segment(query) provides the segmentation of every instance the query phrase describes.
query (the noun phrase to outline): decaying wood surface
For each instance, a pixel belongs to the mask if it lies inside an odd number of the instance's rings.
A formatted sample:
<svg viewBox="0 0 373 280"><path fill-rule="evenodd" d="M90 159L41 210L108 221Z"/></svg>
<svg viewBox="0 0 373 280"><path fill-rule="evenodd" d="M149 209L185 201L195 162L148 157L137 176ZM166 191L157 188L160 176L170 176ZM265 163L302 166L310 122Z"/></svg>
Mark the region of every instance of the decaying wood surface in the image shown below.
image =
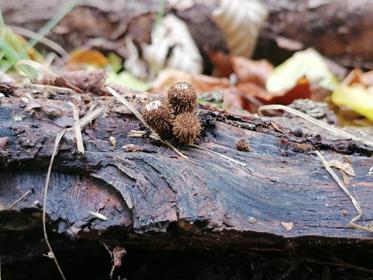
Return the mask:
<svg viewBox="0 0 373 280"><path fill-rule="evenodd" d="M349 189L361 203L364 213L361 223L367 225L373 219L373 177L368 175L372 163L371 156L373 149L352 141L339 139L324 132L316 131L309 125L293 118L246 119L203 110L202 116L208 125L199 145L243 162L247 166L242 166L200 149L179 147L190 159L182 159L171 150L147 138L129 138L128 131L143 128L137 119L118 103L106 96L95 99L109 111L82 131L85 148L84 156L78 153L73 134L67 133L63 139L55 161L50 183L47 212L50 222L48 228L57 232L51 237L58 251L65 251L57 241L69 236L74 239L105 241L111 244L121 243L139 247L171 249L180 248L246 248L262 250L285 250L299 245L316 246L331 244L350 247L371 246L372 233L349 228L346 224L356 213L350 201L323 168L319 158L311 151L317 148L327 159L350 162L357 176L350 178ZM43 189L54 140L58 131L73 123L71 107L64 103L72 97L57 92L46 104L42 96L46 92L21 88L17 91L33 93L34 99L26 100L11 96L0 98L0 137L1 141L0 160L0 253L3 263L31 259L46 253L41 232L41 206ZM237 151L234 146L237 139L243 137L250 142L251 152ZM89 211L102 213L107 221L95 218ZM116 137L116 147L109 140L110 136Z"/></svg>
<svg viewBox="0 0 373 280"><path fill-rule="evenodd" d="M267 7L269 11L269 19L262 33L257 46L256 55L263 58L270 59L277 63L283 60L293 51L300 47L314 47L326 56L345 66L358 66L369 69L373 69L373 58L371 50L371 44L373 20L373 3L369 0L329 0L325 1L291 0L276 1L266 0ZM111 42L94 41L94 45L107 50L112 49L124 55L122 48L124 44L123 38L125 34L130 34L135 41L142 42L150 39L150 31L154 23L155 16L161 8L160 2L156 0L126 1L112 1L108 4L95 0L80 1L80 6L76 8L54 29L52 37L59 42L63 37L63 45L69 49L73 47L80 47L88 42L88 46L93 43L90 39L100 37ZM169 4L164 11L174 13L186 22L195 40L202 51L226 51L226 46L221 32L211 18L211 11L217 6L217 1L208 1L197 0L191 1L192 5L185 9L176 8ZM0 7L8 24L21 26L29 29L38 30L42 24L53 17L62 6L59 0L52 0L47 2L39 0L11 2L6 0L0 0Z"/></svg>

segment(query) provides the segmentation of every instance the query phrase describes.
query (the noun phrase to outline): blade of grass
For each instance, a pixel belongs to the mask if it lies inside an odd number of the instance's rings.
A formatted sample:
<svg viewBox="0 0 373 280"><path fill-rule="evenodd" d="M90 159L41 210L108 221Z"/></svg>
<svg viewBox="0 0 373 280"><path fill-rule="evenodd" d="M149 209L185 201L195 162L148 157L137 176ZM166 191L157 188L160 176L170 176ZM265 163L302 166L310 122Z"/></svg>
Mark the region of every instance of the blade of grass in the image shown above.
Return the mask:
<svg viewBox="0 0 373 280"><path fill-rule="evenodd" d="M166 0L159 0L159 10L156 16L156 18L154 26L155 26L159 25L163 17L164 17L166 4Z"/></svg>
<svg viewBox="0 0 373 280"><path fill-rule="evenodd" d="M52 169L55 156L58 152L58 149L60 142L62 139L67 130L68 129L64 129L57 133L49 165L45 183L43 201L42 223L43 227L43 233L45 242L48 248L50 253L52 253L53 257L53 260L63 280L67 280L58 261L50 243L48 237L46 225L46 218L47 200L49 185L50 177Z"/></svg>
<svg viewBox="0 0 373 280"><path fill-rule="evenodd" d="M39 38L39 42L43 44L63 57L68 55L68 54L60 45L53 41L45 37L41 37L43 38ZM16 33L29 38L34 39L38 38L38 34L32 31L22 27L9 25L7 26Z"/></svg>
<svg viewBox="0 0 373 280"><path fill-rule="evenodd" d="M41 28L34 38L33 38L29 41L28 46L30 48L34 47L40 40L42 38L58 24L62 19L64 17L81 1L79 0L73 0L66 5L49 21Z"/></svg>
<svg viewBox="0 0 373 280"><path fill-rule="evenodd" d="M321 154L320 152L316 150L315 152L320 159L323 164L323 166L330 175L335 181L340 188L350 200L355 208L358 214L354 217L348 222L348 225L356 229L362 230L364 231L373 232L373 227L368 226L364 226L357 224L357 221L362 217L363 213L362 209L359 203L356 199L350 192L343 182L333 170L330 165Z"/></svg>

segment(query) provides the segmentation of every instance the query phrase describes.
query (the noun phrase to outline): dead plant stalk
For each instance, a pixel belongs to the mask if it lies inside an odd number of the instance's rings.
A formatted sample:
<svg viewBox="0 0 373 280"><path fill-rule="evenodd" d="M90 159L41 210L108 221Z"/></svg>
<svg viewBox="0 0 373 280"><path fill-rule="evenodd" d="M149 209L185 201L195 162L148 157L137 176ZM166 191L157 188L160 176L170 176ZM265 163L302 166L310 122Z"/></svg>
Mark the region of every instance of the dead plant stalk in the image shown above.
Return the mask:
<svg viewBox="0 0 373 280"><path fill-rule="evenodd" d="M44 188L43 207L42 219L43 229L43 233L46 244L49 250L53 257L56 266L63 280L67 280L58 261L54 253L51 245L49 241L46 226L46 218L47 200L50 178L53 165L54 159L58 152L59 145L63 137L67 131L75 130L76 133L76 128L66 128L58 132L56 136L48 169ZM82 129L92 121L106 111L106 107L100 107L95 109L81 119L79 127L80 134ZM73 114L79 114L76 107L76 112ZM79 145L83 145L82 139Z"/></svg>
<svg viewBox="0 0 373 280"><path fill-rule="evenodd" d="M333 170L330 166L329 164L321 154L320 152L316 150L315 152L320 159L323 164L324 167L330 175L336 182L338 185L350 200L358 213L358 215L352 218L348 223L348 225L356 229L362 230L370 232L373 232L373 227L363 226L356 223L361 217L363 213L362 209L359 203L354 196L351 195L351 194L343 182Z"/></svg>

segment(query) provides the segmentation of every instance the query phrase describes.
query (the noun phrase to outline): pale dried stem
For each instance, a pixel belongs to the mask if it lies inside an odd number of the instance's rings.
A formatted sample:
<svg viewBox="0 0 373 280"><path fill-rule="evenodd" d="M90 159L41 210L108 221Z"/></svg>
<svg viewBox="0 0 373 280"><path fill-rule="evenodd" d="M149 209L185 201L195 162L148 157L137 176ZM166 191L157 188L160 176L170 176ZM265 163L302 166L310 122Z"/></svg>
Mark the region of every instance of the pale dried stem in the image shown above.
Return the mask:
<svg viewBox="0 0 373 280"><path fill-rule="evenodd" d="M319 151L315 151L318 156L322 162L324 167L330 175L336 182L338 185L350 200L358 213L358 215L351 219L348 223L348 225L356 229L362 230L370 232L373 232L373 227L363 226L356 223L361 217L363 213L362 209L358 201L351 194L343 182L333 170L330 166L329 164L321 154Z"/></svg>
<svg viewBox="0 0 373 280"><path fill-rule="evenodd" d="M291 108L287 106L274 104L275 105L266 105L259 107L258 111L259 115L263 116L262 115L262 111L273 110L282 110L297 116L318 126L338 136L353 140L364 144L373 147L373 142L365 140L354 135L337 128L333 126L327 124L309 116L295 109Z"/></svg>
<svg viewBox="0 0 373 280"><path fill-rule="evenodd" d="M9 207L9 209L11 209L18 203L27 197L32 191L31 189L29 190L22 195L22 196L12 203Z"/></svg>
<svg viewBox="0 0 373 280"><path fill-rule="evenodd" d="M81 130L80 120L79 115L79 111L77 107L74 103L70 102L69 103L72 108L74 121L73 129L75 134L77 144L77 148L79 153L84 154L84 148Z"/></svg>
<svg viewBox="0 0 373 280"><path fill-rule="evenodd" d="M205 147L196 145L195 144L191 144L188 146L195 148L204 150L221 157L235 163L240 165L242 166L246 166L246 163L241 162L232 158L217 152L209 149Z"/></svg>

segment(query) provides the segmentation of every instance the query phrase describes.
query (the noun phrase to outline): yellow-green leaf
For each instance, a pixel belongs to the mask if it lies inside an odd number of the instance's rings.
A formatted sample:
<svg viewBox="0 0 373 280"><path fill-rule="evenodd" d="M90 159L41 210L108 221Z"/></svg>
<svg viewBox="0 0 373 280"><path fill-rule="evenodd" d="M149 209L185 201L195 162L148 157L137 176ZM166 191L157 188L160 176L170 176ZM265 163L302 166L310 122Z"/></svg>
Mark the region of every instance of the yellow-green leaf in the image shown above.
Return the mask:
<svg viewBox="0 0 373 280"><path fill-rule="evenodd" d="M267 91L272 93L286 91L294 87L300 78L304 77L312 84L317 84L327 89L332 90L336 87L337 81L335 77L328 68L323 58L319 53L312 49L309 49L297 52L290 58L280 65L275 68L266 81L266 87Z"/></svg>
<svg viewBox="0 0 373 280"><path fill-rule="evenodd" d="M332 102L339 106L345 106L373 121L373 94L369 92L366 88L361 85L354 85L348 86L344 85L338 86L332 94L331 98Z"/></svg>
<svg viewBox="0 0 373 280"><path fill-rule="evenodd" d="M106 81L109 83L117 84L131 88L136 89L140 91L145 91L149 89L150 88L149 84L138 79L131 75L130 73L126 72L122 72L118 74L114 73L116 72L110 72L108 78Z"/></svg>

